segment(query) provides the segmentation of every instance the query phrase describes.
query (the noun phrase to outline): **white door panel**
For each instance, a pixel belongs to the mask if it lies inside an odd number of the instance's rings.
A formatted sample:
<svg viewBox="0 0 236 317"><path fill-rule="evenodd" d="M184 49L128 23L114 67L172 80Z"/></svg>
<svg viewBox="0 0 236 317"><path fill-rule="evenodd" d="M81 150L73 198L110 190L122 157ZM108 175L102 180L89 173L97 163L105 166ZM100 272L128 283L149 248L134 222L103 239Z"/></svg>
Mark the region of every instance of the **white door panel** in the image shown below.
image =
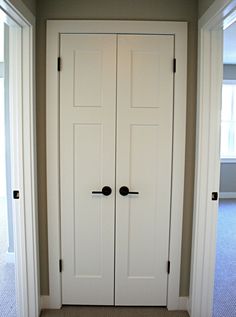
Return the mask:
<svg viewBox="0 0 236 317"><path fill-rule="evenodd" d="M169 235L170 207L171 177L173 98L173 55L174 49L172 36L126 36L119 36L118 45L117 130L117 187L126 186L132 191L136 191L140 193L121 196L117 190L116 209L116 271L115 276L116 282L115 299L116 305L166 305L167 283L167 270Z"/></svg>
<svg viewBox="0 0 236 317"><path fill-rule="evenodd" d="M61 44L62 68L60 79L60 95L61 185L61 222L63 270L62 275L62 292L63 304L73 304L112 305L114 298L114 212L115 164L115 109L116 87L116 36L110 35L80 35L61 35ZM92 194L92 191L100 191L103 186L110 186L114 192L109 196L98 194Z"/></svg>
<svg viewBox="0 0 236 317"><path fill-rule="evenodd" d="M62 276L62 292L63 304L102 305L166 305L167 283L167 268L169 241L172 143L173 97L173 74L174 40L172 36L152 35L120 35L62 34L61 41L62 70L60 74L60 146L61 168L61 231L63 267ZM112 195L92 194L92 191L101 191L103 185L112 187ZM127 186L130 190L138 193L121 196L118 189L123 186Z"/></svg>

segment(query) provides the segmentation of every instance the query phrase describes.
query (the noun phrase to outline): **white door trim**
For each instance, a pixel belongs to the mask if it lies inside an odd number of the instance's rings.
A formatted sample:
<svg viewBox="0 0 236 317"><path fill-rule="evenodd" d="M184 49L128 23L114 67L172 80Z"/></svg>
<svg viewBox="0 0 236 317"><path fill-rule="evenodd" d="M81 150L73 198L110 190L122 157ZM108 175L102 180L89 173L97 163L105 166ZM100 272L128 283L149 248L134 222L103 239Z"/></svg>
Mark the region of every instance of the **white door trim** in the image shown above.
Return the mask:
<svg viewBox="0 0 236 317"><path fill-rule="evenodd" d="M36 144L35 89L35 70L34 66L35 60L35 18L21 0L14 1L0 0L0 8L21 27L21 37L16 37L17 43L21 48L21 53L18 52L21 57L21 65L17 66L17 70L20 75L20 83L16 83L20 85L20 94L17 100L17 105L18 113L16 117L19 135L20 144L14 148L19 148L20 153L16 153L17 156L21 155L22 161L18 163L21 168L19 172L19 188L20 192L19 207L20 213L14 216L15 228L16 256L16 265L18 273L16 289L16 295L18 303L18 316L34 317L38 317L40 312L39 302L40 298L39 281L38 252L38 235L37 192ZM14 37L15 30L12 31ZM14 55L14 51L9 53Z"/></svg>
<svg viewBox="0 0 236 317"><path fill-rule="evenodd" d="M192 257L190 296L190 312L192 317L211 317L212 315L215 263L217 217L218 205L218 201L211 201L211 193L215 191L219 193L220 165L220 122L221 94L223 78L223 43L222 39L223 25L230 25L235 19L236 1L222 0L216 0L199 21L199 52L198 75L198 92L197 125L196 162L193 230Z"/></svg>
<svg viewBox="0 0 236 317"><path fill-rule="evenodd" d="M172 179L171 214L170 237L170 249L169 258L171 262L171 267L168 285L168 309L179 309L179 303L180 268L181 262L182 230L183 206L184 184L185 148L186 116L186 91L187 69L187 22L182 22L112 21L47 21L47 80L46 84L47 90L46 104L47 152L47 186L48 208L48 231L49 253L49 283L50 287L49 306L52 308L61 308L61 280L59 270L58 262L60 258L60 194L59 161L59 112L58 87L59 77L57 69L57 59L59 56L59 45L60 33L101 33L124 34L168 34L175 36L175 51L177 62L177 71L175 75L175 84L174 97L175 101L174 114L173 166Z"/></svg>

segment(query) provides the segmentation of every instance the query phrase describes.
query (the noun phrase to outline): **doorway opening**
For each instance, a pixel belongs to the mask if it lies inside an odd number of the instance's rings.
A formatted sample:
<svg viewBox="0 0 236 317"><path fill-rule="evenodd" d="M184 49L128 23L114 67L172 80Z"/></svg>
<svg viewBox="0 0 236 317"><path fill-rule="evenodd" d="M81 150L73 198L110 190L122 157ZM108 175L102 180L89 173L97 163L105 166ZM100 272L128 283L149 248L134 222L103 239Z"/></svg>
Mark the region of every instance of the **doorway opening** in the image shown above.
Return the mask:
<svg viewBox="0 0 236 317"><path fill-rule="evenodd" d="M35 18L20 0L14 5L0 1L0 124L0 221L0 317L7 317L35 317L39 315L39 292L38 275L37 242L36 186L35 143L35 124L33 63L34 59L34 32Z"/></svg>
<svg viewBox="0 0 236 317"><path fill-rule="evenodd" d="M12 169L13 159L11 150L13 133L12 126L12 116L10 104L10 92L11 88L10 81L13 81L10 78L10 64L14 64L14 60L10 60L9 43L9 30L10 26L4 13L0 10L0 149L1 147L0 156L0 239L0 308L1 316L5 316L14 317L18 316L16 301L16 270L14 234L14 214L12 196L12 182L14 178L12 174Z"/></svg>
<svg viewBox="0 0 236 317"><path fill-rule="evenodd" d="M214 284L216 257L216 247L218 208L218 196L220 176L220 134L221 120L222 92L223 66L223 30L233 24L236 19L236 1L224 0L220 2L215 0L199 21L199 58L198 81L197 131L196 154L195 186L194 205L193 235L191 276L190 297L190 306L189 310L192 317L212 317L213 313ZM232 267L226 267L228 276L231 274ZM231 221L228 226L232 226Z"/></svg>
<svg viewBox="0 0 236 317"><path fill-rule="evenodd" d="M235 180L236 172L236 46L235 42L236 34L236 23L233 23L223 31L223 75L222 96L221 119L221 144L220 155L221 159L220 168L220 197L218 213L216 252L216 261L215 274L213 312L213 317L218 317L222 316L227 317L234 316L236 312L236 221L236 184Z"/></svg>

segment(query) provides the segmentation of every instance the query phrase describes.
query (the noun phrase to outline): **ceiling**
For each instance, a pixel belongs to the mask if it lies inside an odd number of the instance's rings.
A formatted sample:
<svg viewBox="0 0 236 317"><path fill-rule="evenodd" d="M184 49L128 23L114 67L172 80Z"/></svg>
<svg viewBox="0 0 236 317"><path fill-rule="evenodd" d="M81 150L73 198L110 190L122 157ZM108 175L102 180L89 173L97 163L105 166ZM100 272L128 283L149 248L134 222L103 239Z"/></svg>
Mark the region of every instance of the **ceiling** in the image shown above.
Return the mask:
<svg viewBox="0 0 236 317"><path fill-rule="evenodd" d="M224 64L236 64L236 22L233 24L224 31L224 51L223 56Z"/></svg>

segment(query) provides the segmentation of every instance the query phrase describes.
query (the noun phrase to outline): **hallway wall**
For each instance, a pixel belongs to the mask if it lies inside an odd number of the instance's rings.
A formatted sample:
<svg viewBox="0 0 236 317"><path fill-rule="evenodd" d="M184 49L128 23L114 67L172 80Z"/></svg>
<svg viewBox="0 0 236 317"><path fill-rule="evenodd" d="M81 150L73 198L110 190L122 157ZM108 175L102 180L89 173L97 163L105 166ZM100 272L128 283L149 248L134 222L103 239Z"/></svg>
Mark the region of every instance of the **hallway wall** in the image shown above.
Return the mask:
<svg viewBox="0 0 236 317"><path fill-rule="evenodd" d="M211 5L214 1L215 0L198 0L198 13L199 19Z"/></svg>
<svg viewBox="0 0 236 317"><path fill-rule="evenodd" d="M36 15L36 1L38 0L21 0L22 4L23 2L27 8L32 12L35 17ZM17 8L20 6L16 5L20 3L18 1L20 0L9 0L9 2L11 2L14 6L15 4Z"/></svg>
<svg viewBox="0 0 236 317"><path fill-rule="evenodd" d="M36 14L36 0L22 0L24 3L35 16Z"/></svg>

